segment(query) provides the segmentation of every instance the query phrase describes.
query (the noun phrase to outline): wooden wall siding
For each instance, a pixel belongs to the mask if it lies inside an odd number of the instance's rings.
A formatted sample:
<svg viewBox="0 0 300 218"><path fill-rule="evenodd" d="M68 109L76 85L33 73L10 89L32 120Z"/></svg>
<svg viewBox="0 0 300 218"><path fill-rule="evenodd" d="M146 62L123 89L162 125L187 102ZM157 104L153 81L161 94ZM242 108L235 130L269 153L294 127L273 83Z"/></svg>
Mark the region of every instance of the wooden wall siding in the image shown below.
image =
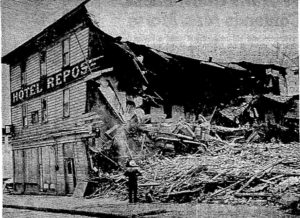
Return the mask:
<svg viewBox="0 0 300 218"><path fill-rule="evenodd" d="M58 90L52 93L27 101L28 107L28 127L23 129L22 122L22 104L17 105L12 107L12 122L15 127L17 135L17 138L25 138L34 135L39 135L39 134L51 131L65 129L72 126L75 127L75 123L81 118L85 112L86 96L86 83L81 81L74 84L72 84L68 87L65 87L70 89L70 117L66 118L63 118L63 89ZM48 101L48 122L41 124L41 98L47 97ZM32 124L31 119L31 112L36 110L40 111L39 112L39 123Z"/></svg>
<svg viewBox="0 0 300 218"><path fill-rule="evenodd" d="M53 139L40 142L34 142L30 145L37 146L41 146L40 148L34 147L36 148L14 150L15 159L16 163L15 168L15 182L19 183L23 183L23 163L25 163L26 169L25 176L26 174L26 183L41 184L41 188L43 188L45 184L55 184L56 194L61 195L65 195L65 183L64 158L63 145L66 144L72 145L72 156L74 157L75 173L77 181L78 182L86 179L88 175L88 167L85 144L81 140L80 136L76 136L66 136L59 138L55 141ZM55 160L55 152L53 148L57 151L57 163ZM36 186L31 190L34 191L38 191ZM25 159L23 162L23 150L25 153ZM55 169L55 164L59 165L58 166L58 170ZM42 181L39 177L39 173L42 177ZM26 185L26 191L30 191L28 188ZM40 169L37 163L37 161L40 165ZM38 148L40 151L38 154ZM22 190L21 186L19 190Z"/></svg>
<svg viewBox="0 0 300 218"><path fill-rule="evenodd" d="M49 184L50 182L50 169L49 150L48 148L50 147L43 147L42 150L42 158L43 156L42 162L42 166L43 182L42 187L44 187L44 184Z"/></svg>
<svg viewBox="0 0 300 218"><path fill-rule="evenodd" d="M31 84L35 82L39 81L40 77L40 72L39 57L39 53L36 53L28 57L26 64L26 68L27 84ZM21 87L21 73L20 64L16 64L18 65L11 66L11 92L13 92L20 89Z"/></svg>
<svg viewBox="0 0 300 218"><path fill-rule="evenodd" d="M36 123L37 124L32 124L31 113L31 112L35 111L39 111L39 122L41 119L41 99L39 98L34 98L36 99L32 99L29 104L29 102L27 103L28 111L28 125L33 126L39 125ZM22 115L22 110L21 112L21 117Z"/></svg>
<svg viewBox="0 0 300 218"><path fill-rule="evenodd" d="M85 144L81 141L77 141L75 144L74 151L74 155L75 165L77 184L78 182L79 181L86 180L86 179L88 175L88 165L86 151Z"/></svg>
<svg viewBox="0 0 300 218"><path fill-rule="evenodd" d="M25 102L28 104L28 127L23 129L22 122L22 111L21 104L12 107L12 122L15 127L17 135L17 138L22 137L27 137L34 134L45 133L45 131L58 130L61 128L66 128L78 120L85 111L86 95L86 83L81 81L64 88L70 88L70 118L63 118L63 89L47 94L37 98ZM84 54L87 58L88 54L89 30L90 29L86 28L76 32L81 48L73 32L70 38L70 64L73 65L84 60L84 58L81 49L83 49ZM47 75L49 76L62 70L62 50L61 39L60 41L48 48L46 53L47 69ZM30 56L28 60L28 73L27 78L28 84L38 81L40 79L39 58L39 53ZM21 88L20 79L20 69L19 64L11 68L12 86L12 92ZM41 124L41 97L48 97L48 122L44 124ZM32 124L31 117L31 112L35 111L39 111L39 124Z"/></svg>
<svg viewBox="0 0 300 218"><path fill-rule="evenodd" d="M45 124L40 127L45 128L47 128L49 125L51 128L51 124L53 124L53 127L57 127L55 125L56 122L62 121L63 113L63 90L59 90L50 95L49 93L47 100L48 98L48 124ZM71 95L73 90L71 87L70 91L70 95Z"/></svg>
<svg viewBox="0 0 300 218"><path fill-rule="evenodd" d="M23 174L23 150L15 150L17 151L12 151L14 152L15 162L15 182L18 183L23 183L23 177L24 179Z"/></svg>
<svg viewBox="0 0 300 218"><path fill-rule="evenodd" d="M62 144L59 144L57 148L58 153L57 154L57 158L59 168L57 172L57 185L56 183L57 193L60 194L65 194L65 182L64 167L63 152L63 148Z"/></svg>
<svg viewBox="0 0 300 218"><path fill-rule="evenodd" d="M47 75L49 76L61 71L62 65L62 47L61 42L58 42L46 50L46 67Z"/></svg>
<svg viewBox="0 0 300 218"><path fill-rule="evenodd" d="M65 143L63 144L64 150L64 157L73 158L74 158L74 144L73 142L71 143Z"/></svg>
<svg viewBox="0 0 300 218"><path fill-rule="evenodd" d="M26 149L24 150L25 154L24 162L25 166L25 183L33 183L38 184L38 157L37 148L33 148L31 149Z"/></svg>
<svg viewBox="0 0 300 218"><path fill-rule="evenodd" d="M44 187L44 184L48 184L50 187L50 184L54 184L56 183L56 179L55 160L55 154L54 149L53 149L49 146L42 148L42 157L43 155L42 163L43 181L42 187Z"/></svg>
<svg viewBox="0 0 300 218"><path fill-rule="evenodd" d="M20 65L18 64L14 66L9 67L12 69L10 69L11 75L10 74L11 80L11 92L13 92L20 89L21 85L21 72Z"/></svg>
<svg viewBox="0 0 300 218"><path fill-rule="evenodd" d="M59 40L58 42L51 47L47 49L46 55L47 75L49 76L54 74L62 70L62 40ZM70 37L70 65L73 65L83 60L84 60L84 58L77 40L74 34L73 33ZM78 39L86 57L87 57L88 51L88 44L89 30L90 29L86 28L82 30L77 32L76 33Z"/></svg>
<svg viewBox="0 0 300 218"><path fill-rule="evenodd" d="M15 125L16 131L19 132L22 127L22 108L21 104L13 107L11 107L12 120L12 124Z"/></svg>
<svg viewBox="0 0 300 218"><path fill-rule="evenodd" d="M75 33L71 34L70 39L70 65L73 65L79 62L84 60L84 57L82 53L81 48L82 48L85 57L88 57L89 27L76 32L76 34L81 46L80 48L79 44L74 34ZM61 71L62 69L62 39L53 44L46 49L46 61L47 75L49 76ZM36 53L28 57L27 62L26 70L27 78L27 84L31 84L40 80L40 70L39 53ZM11 92L18 91L21 87L21 75L20 64L15 64L17 65L11 66Z"/></svg>
<svg viewBox="0 0 300 218"><path fill-rule="evenodd" d="M89 29L87 28L84 29L76 33L76 35L74 34L71 35L70 40L70 64L71 66L76 64L88 57L88 52L89 34ZM78 42L76 38L77 35L77 37L79 41L79 44ZM82 52L81 50L82 48Z"/></svg>
<svg viewBox="0 0 300 218"><path fill-rule="evenodd" d="M40 80L40 62L39 53L34 53L36 54L31 55L28 59L26 68L27 82L28 85L36 82Z"/></svg>
<svg viewBox="0 0 300 218"><path fill-rule="evenodd" d="M28 193L29 194L38 192L38 184L26 184L25 187L26 185L25 192L26 193Z"/></svg>

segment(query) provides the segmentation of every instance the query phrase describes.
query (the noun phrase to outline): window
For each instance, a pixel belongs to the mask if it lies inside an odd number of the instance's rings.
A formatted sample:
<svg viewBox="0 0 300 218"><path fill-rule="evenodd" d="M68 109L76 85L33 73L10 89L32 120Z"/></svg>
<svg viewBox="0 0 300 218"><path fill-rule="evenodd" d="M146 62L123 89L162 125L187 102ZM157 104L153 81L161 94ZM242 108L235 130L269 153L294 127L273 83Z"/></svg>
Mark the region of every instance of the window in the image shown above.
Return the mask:
<svg viewBox="0 0 300 218"><path fill-rule="evenodd" d="M67 173L69 174L73 174L72 160L73 159L68 159L67 162Z"/></svg>
<svg viewBox="0 0 300 218"><path fill-rule="evenodd" d="M68 117L70 114L70 91L69 89L65 89L63 92L63 117Z"/></svg>
<svg viewBox="0 0 300 218"><path fill-rule="evenodd" d="M47 98L42 98L41 101L41 119L42 123L44 123L48 121L47 106Z"/></svg>
<svg viewBox="0 0 300 218"><path fill-rule="evenodd" d="M63 54L63 67L68 66L69 66L70 62L70 42L69 38L67 39L65 39L62 44Z"/></svg>
<svg viewBox="0 0 300 218"><path fill-rule="evenodd" d="M22 61L24 62L21 62L20 66L21 70L21 85L26 85L27 81L26 74L26 61Z"/></svg>
<svg viewBox="0 0 300 218"><path fill-rule="evenodd" d="M46 68L46 51L42 51L40 54L40 76L42 77L47 75Z"/></svg>
<svg viewBox="0 0 300 218"><path fill-rule="evenodd" d="M38 111L35 111L31 112L31 118L32 124L35 124L39 122L39 115Z"/></svg>
<svg viewBox="0 0 300 218"><path fill-rule="evenodd" d="M27 104L23 104L22 107L22 121L23 127L26 127L28 124L27 109Z"/></svg>

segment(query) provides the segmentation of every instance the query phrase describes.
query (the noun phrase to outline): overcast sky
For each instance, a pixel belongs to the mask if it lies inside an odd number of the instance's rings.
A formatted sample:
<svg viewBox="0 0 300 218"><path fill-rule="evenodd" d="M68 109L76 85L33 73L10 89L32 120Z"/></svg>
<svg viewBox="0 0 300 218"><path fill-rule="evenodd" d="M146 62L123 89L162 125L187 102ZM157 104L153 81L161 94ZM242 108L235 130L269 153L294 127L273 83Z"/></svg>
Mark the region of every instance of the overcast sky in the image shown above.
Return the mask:
<svg viewBox="0 0 300 218"><path fill-rule="evenodd" d="M276 57L278 52L273 45L279 45L282 51L287 52L292 58L298 54L298 4L296 0L184 0L176 3L177 0L91 0L87 5L88 10L94 15L103 31L113 36L122 36L123 40L143 44L178 54L207 60L210 55L216 61L237 61L246 60L257 62L277 62ZM37 34L49 25L82 2L81 0L1 0L2 22L2 55L6 54ZM8 71L6 66L2 65L2 86L3 94L2 115L3 123L9 123L9 96Z"/></svg>

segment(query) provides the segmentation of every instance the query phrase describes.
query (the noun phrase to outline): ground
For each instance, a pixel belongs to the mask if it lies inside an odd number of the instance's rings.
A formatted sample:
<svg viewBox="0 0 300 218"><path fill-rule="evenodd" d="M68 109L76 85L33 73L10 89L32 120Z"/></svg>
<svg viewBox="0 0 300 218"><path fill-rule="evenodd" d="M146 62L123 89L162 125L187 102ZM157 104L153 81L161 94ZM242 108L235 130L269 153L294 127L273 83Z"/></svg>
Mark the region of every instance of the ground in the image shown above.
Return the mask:
<svg viewBox="0 0 300 218"><path fill-rule="evenodd" d="M187 217L191 218L198 217L232 217L249 218L253 217L266 218L284 217L289 218L298 217L295 215L290 215L278 210L277 208L269 208L256 206L238 205L201 204L129 204L123 201L118 201L114 199L81 199L70 197L46 196L12 195L3 195L3 204L4 208L3 213L3 217L52 217L86 217L90 216L97 217L146 217L150 218L157 217ZM40 210L48 210L46 212Z"/></svg>
<svg viewBox="0 0 300 218"><path fill-rule="evenodd" d="M50 213L38 211L30 210L17 209L7 208L3 208L3 217L6 218L17 218L15 217L22 218L32 218L37 217L37 218L41 217L46 218L62 218L60 217L69 218L86 218L89 216L74 215L68 214L54 213Z"/></svg>

